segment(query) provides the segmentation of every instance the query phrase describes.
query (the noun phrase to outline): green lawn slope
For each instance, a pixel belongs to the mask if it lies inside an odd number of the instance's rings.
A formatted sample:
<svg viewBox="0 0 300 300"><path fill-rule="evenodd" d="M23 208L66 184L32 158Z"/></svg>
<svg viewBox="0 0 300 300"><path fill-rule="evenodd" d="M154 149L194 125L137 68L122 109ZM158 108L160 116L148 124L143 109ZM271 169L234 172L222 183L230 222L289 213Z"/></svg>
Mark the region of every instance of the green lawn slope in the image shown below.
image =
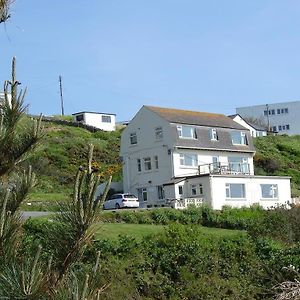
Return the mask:
<svg viewBox="0 0 300 300"><path fill-rule="evenodd" d="M85 129L64 125L60 125L53 123L43 122L44 132L44 137L35 152L30 156L28 161L32 166L37 175L38 183L36 187L29 197L29 200L36 200L57 201L66 199L72 191L74 180L78 167L86 165L87 145L91 143L94 145L94 160L93 165L104 180L109 172L114 174L114 180L119 180L121 177L121 167L119 159L120 131L110 132L97 131L93 133Z"/></svg>
<svg viewBox="0 0 300 300"><path fill-rule="evenodd" d="M300 135L291 136L283 135L274 136L262 137L254 139L256 150L256 154L254 158L255 172L256 175L276 175L291 176L292 180L292 196L300 196Z"/></svg>

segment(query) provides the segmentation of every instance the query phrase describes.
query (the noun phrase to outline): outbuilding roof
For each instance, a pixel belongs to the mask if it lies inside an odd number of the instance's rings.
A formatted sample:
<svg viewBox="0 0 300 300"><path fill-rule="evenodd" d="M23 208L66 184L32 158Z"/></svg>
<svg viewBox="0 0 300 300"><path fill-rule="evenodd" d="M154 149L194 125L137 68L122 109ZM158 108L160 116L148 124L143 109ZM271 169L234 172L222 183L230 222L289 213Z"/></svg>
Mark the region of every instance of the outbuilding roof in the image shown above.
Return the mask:
<svg viewBox="0 0 300 300"><path fill-rule="evenodd" d="M261 125L257 124L254 122L252 122L244 118L240 115L239 114L236 114L232 115L227 116L232 119L233 119L238 116L245 122L250 126L259 131L267 131L267 127L268 126L264 127Z"/></svg>
<svg viewBox="0 0 300 300"><path fill-rule="evenodd" d="M81 111L79 112L74 113L71 115L75 115L87 113L93 114L108 115L117 115L113 113L96 112L88 111Z"/></svg>
<svg viewBox="0 0 300 300"><path fill-rule="evenodd" d="M176 109L170 108L166 108L151 106L144 106L150 110L157 114L171 123L175 123L195 125L202 126L219 127L237 129L242 130L246 130L243 126L237 123L230 118L222 114L209 113L205 112L201 112L186 110Z"/></svg>

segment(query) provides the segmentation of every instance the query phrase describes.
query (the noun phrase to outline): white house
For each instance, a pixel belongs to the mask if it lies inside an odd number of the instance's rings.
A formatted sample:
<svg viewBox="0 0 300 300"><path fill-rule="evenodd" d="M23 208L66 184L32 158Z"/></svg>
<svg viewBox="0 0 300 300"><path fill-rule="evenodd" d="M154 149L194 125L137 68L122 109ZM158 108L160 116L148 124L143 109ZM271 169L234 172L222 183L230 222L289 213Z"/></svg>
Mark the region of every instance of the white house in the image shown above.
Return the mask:
<svg viewBox="0 0 300 300"><path fill-rule="evenodd" d="M0 92L0 103L3 103L5 99L5 94L2 92ZM10 106L11 104L11 94L8 94L7 96L9 103Z"/></svg>
<svg viewBox="0 0 300 300"><path fill-rule="evenodd" d="M121 157L123 161L123 191L139 195L140 207L163 206L172 205L176 207L185 207L190 203L198 204L205 203L218 210L224 205L228 205L236 207L247 206L257 203L266 208L272 206L289 202L291 198L289 177L254 176L253 157L255 152L250 131L225 115L147 106L143 106L122 133L121 144Z"/></svg>
<svg viewBox="0 0 300 300"><path fill-rule="evenodd" d="M80 112L72 114L73 118L75 122L79 122L101 129L105 131L114 131L116 128L116 114L91 112L83 111L84 112Z"/></svg>
<svg viewBox="0 0 300 300"><path fill-rule="evenodd" d="M236 115L230 115L229 117L234 121L238 123L244 127L249 130L252 137L258 137L267 136L267 126L262 126L258 124L255 123L257 122L252 122L243 118L238 114L234 114Z"/></svg>
<svg viewBox="0 0 300 300"><path fill-rule="evenodd" d="M300 120L299 116L300 108L300 101L295 101L293 102L287 102L277 103L262 105L243 107L236 108L236 113L240 115L242 118L255 119L261 121L266 124L269 129L280 134L287 134L289 135L300 134Z"/></svg>

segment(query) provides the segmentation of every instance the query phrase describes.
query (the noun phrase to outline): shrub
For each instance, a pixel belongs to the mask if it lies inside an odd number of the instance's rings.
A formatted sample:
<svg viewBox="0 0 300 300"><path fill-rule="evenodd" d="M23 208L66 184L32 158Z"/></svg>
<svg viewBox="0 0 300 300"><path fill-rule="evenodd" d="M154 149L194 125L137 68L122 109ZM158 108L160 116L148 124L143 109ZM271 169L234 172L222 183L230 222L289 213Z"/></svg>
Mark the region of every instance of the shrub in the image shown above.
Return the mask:
<svg viewBox="0 0 300 300"><path fill-rule="evenodd" d="M149 237L142 242L141 249L144 260L137 260L133 266L132 271L139 291L144 297L154 299L255 299L261 291L260 284L260 280L264 277L260 262L255 253L255 246L250 239L245 236L222 239L216 239L203 236L198 226L193 226L171 225L163 235Z"/></svg>

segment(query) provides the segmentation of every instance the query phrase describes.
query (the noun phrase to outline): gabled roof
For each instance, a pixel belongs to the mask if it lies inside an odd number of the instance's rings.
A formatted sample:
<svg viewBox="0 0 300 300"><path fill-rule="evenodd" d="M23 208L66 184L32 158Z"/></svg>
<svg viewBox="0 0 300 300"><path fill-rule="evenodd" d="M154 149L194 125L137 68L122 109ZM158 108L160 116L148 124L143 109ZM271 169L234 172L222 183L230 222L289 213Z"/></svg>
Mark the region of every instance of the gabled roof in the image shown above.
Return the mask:
<svg viewBox="0 0 300 300"><path fill-rule="evenodd" d="M157 114L163 118L171 123L185 124L203 126L218 127L229 128L243 130L248 130L241 125L237 123L230 118L222 114L209 113L205 112L201 112L185 110L158 107L150 106L144 106L144 107Z"/></svg>
<svg viewBox="0 0 300 300"><path fill-rule="evenodd" d="M267 128L259 125L255 123L243 118L242 116L238 114L233 114L235 115L231 115L227 116L232 119L233 119L237 116L238 116L246 123L250 126L257 130L262 131L267 131Z"/></svg>

